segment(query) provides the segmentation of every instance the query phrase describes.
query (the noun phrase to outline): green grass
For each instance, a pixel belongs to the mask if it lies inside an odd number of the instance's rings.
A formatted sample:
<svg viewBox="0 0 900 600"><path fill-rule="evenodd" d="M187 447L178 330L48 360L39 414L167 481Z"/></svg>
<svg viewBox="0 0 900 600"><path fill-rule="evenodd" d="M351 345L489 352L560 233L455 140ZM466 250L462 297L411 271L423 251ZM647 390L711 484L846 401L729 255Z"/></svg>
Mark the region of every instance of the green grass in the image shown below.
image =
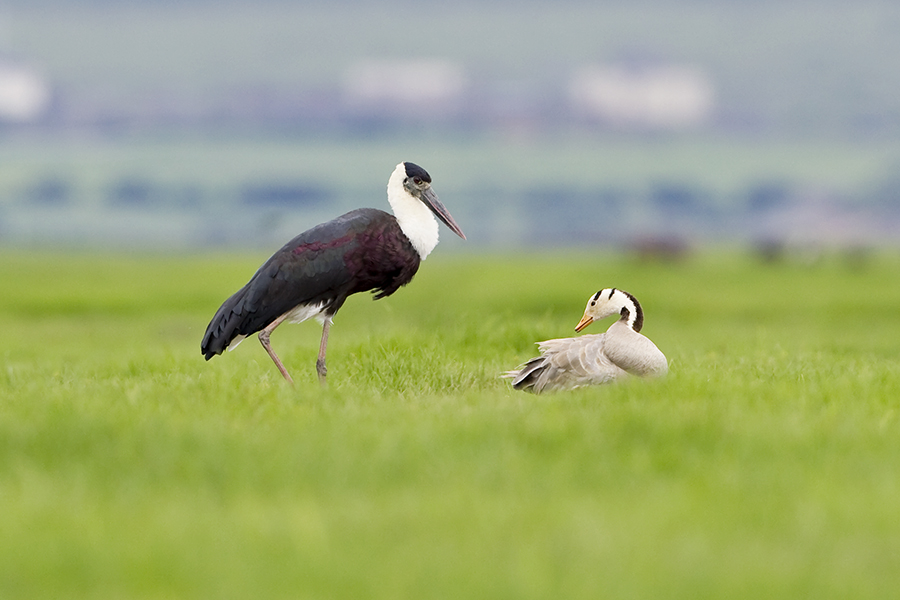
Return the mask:
<svg viewBox="0 0 900 600"><path fill-rule="evenodd" d="M329 350L329 388L319 389L313 370L320 328L313 323L279 328L272 340L298 384L287 387L255 339L207 363L199 354L200 336L218 304L247 279L265 255L125 256L4 251L0 267L0 598L867 598L888 597L900 588L900 353L900 256L880 253L857 265L832 256L812 266L790 261L766 266L738 253L705 253L679 263L641 262L625 256L590 252L479 257L441 252L427 261L410 287L383 301L352 297L336 320ZM497 374L533 355L535 341L572 334L588 294L610 285L635 293L646 309L645 331L671 359L669 377L539 397L513 392Z"/></svg>

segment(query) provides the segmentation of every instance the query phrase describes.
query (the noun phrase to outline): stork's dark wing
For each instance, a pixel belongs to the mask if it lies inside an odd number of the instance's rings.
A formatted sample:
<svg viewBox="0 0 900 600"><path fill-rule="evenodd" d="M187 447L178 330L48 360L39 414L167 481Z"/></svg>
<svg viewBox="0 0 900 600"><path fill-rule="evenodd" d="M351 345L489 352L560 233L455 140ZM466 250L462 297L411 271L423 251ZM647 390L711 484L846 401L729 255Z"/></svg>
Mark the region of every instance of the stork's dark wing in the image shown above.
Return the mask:
<svg viewBox="0 0 900 600"><path fill-rule="evenodd" d="M235 337L256 333L282 315L301 305L322 305L326 314L334 314L350 294L374 289L380 292L376 297L387 296L412 279L419 265L419 257L391 214L375 209L359 209L317 226L295 237L267 260L246 285L223 303L210 323L201 344L201 350L207 359L222 352Z"/></svg>

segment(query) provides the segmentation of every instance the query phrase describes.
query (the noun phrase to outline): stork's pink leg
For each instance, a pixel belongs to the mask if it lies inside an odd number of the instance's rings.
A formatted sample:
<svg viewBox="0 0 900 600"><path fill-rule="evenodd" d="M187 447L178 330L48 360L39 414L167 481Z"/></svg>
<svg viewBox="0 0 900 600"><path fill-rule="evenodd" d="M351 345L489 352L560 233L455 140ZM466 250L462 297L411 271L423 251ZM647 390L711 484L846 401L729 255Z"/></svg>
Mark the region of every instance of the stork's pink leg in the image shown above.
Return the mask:
<svg viewBox="0 0 900 600"><path fill-rule="evenodd" d="M269 339L270 335L274 329L284 321L288 314L285 314L275 320L258 333L258 337L262 345L269 355L284 378L293 386L294 382L279 358L272 348Z"/></svg>
<svg viewBox="0 0 900 600"><path fill-rule="evenodd" d="M317 373L319 378L320 384L325 385L327 369L326 364L326 353L329 331L333 320L329 317L325 317L323 327L323 331L320 344L320 348L316 364Z"/></svg>

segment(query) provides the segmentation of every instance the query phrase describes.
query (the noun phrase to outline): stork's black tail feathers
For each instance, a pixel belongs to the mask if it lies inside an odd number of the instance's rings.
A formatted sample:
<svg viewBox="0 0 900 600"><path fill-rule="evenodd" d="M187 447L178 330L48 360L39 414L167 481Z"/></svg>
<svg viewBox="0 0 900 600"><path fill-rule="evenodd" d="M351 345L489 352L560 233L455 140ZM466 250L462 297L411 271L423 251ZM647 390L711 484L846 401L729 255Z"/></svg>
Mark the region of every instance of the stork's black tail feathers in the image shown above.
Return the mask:
<svg viewBox="0 0 900 600"><path fill-rule="evenodd" d="M256 330L250 330L248 320L249 315L244 308L244 302L249 286L244 286L222 304L210 322L201 343L201 351L207 361L214 356L222 354L236 337L252 334Z"/></svg>

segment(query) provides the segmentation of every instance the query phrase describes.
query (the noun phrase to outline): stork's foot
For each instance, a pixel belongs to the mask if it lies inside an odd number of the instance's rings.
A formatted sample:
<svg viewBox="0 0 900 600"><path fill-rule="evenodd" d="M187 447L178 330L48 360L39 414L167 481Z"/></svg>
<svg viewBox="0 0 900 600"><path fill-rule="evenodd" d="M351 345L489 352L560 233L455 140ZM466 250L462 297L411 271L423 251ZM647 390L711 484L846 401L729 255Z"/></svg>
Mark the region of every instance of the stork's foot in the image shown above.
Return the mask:
<svg viewBox="0 0 900 600"><path fill-rule="evenodd" d="M321 339L319 353L317 357L316 368L320 384L323 386L326 384L326 375L327 371L326 364L326 351L329 332L332 321L331 316L324 318L322 338Z"/></svg>
<svg viewBox="0 0 900 600"><path fill-rule="evenodd" d="M319 381L322 386L326 385L326 378L327 368L324 359L319 358L316 363L316 369L318 376Z"/></svg>

